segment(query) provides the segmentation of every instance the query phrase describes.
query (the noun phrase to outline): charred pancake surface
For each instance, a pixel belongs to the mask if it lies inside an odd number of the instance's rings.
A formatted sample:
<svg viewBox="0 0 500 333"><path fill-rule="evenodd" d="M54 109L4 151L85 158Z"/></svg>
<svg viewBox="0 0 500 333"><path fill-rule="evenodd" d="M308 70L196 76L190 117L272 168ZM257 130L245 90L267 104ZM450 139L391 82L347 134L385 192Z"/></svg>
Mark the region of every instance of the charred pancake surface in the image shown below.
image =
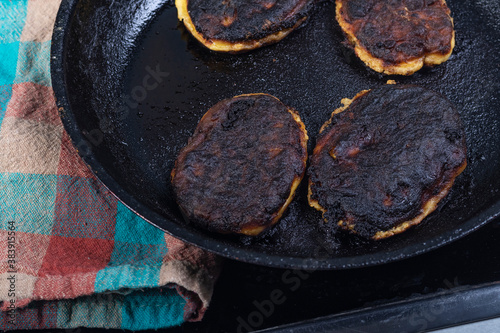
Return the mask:
<svg viewBox="0 0 500 333"><path fill-rule="evenodd" d="M187 145L181 150L171 174L173 186L179 206L191 221L207 229L224 233L240 233L248 235L256 235L277 222L292 199L305 171L307 156L307 135L305 127L297 113L272 96L264 94L252 94L239 96L219 102L204 115Z"/></svg>
<svg viewBox="0 0 500 333"><path fill-rule="evenodd" d="M176 0L179 20L183 21L187 29L202 43L207 47L215 51L230 52L239 52L253 49L279 41L304 22L315 0L260 0L256 1L238 0Z"/></svg>
<svg viewBox="0 0 500 333"><path fill-rule="evenodd" d="M450 11L444 0L336 0L336 14L337 20L350 41L354 46L356 55L369 67L376 71L391 74L409 75L419 70L425 65L437 65L447 60L451 54L455 44L453 21L450 15Z"/></svg>
<svg viewBox="0 0 500 333"><path fill-rule="evenodd" d="M436 93L417 86L405 85L397 86L388 85L369 91L365 91L344 103L348 106L335 111L320 133L313 154L310 159L309 176L309 204L322 212L325 220L334 222L343 228L368 238L381 239L397 234L418 223L436 208L437 203L447 194L455 179L466 166L466 154L465 135L458 113L444 97Z"/></svg>

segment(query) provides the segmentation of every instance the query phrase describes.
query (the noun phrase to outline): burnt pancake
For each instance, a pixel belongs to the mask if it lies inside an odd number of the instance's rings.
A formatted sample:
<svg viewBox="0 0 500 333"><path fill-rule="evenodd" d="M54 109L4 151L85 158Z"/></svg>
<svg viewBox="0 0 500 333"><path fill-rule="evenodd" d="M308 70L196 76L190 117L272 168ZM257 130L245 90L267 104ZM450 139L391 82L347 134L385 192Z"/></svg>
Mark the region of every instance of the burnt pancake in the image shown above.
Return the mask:
<svg viewBox="0 0 500 333"><path fill-rule="evenodd" d="M444 0L336 0L336 18L348 39L353 46L356 54L367 66L378 72L389 74L410 75L422 68L424 65L431 66L440 64L449 59L455 44L455 34L453 24L453 20L450 16L450 11Z"/></svg>
<svg viewBox="0 0 500 333"><path fill-rule="evenodd" d="M266 94L249 94L223 100L211 108L202 118L187 145L180 152L171 173L171 179L177 201L181 209L189 220L206 229L223 233L236 233L248 235L257 235L278 221L293 198L295 191L302 179L305 171L307 158L307 132L297 112L281 103L277 98Z"/></svg>
<svg viewBox="0 0 500 333"><path fill-rule="evenodd" d="M438 202L446 196L457 177L466 167L466 147L464 130L458 113L447 99L439 94L417 86L407 85L386 85L376 89L359 93L353 100L343 99L344 106L336 110L322 128L318 137L316 146L310 159L308 200L311 206L322 212L325 220L366 238L381 239L400 233L419 223L436 208Z"/></svg>
<svg viewBox="0 0 500 333"><path fill-rule="evenodd" d="M209 49L216 51L236 53L253 49L269 44L277 42L304 23L315 0L259 0L255 1L241 0L175 0L179 18L194 37Z"/></svg>

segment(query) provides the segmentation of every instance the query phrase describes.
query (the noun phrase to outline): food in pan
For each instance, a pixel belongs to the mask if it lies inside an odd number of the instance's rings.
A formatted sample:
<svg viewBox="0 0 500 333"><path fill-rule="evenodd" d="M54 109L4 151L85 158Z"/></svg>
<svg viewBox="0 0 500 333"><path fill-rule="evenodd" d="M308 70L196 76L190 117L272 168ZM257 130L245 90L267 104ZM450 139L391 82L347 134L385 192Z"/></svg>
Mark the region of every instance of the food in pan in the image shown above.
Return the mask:
<svg viewBox="0 0 500 333"><path fill-rule="evenodd" d="M443 63L450 57L455 44L455 36L453 24L449 9L444 0L336 0L336 18L349 41L354 47L356 55L369 67L378 72L389 74L410 75L421 69L424 65L431 66Z"/></svg>
<svg viewBox="0 0 500 333"><path fill-rule="evenodd" d="M437 204L447 195L456 177L466 168L466 151L465 136L459 115L449 101L439 94L417 86L407 85L386 85L376 89L361 92L351 100L343 100L344 106L336 110L322 128L318 137L316 146L310 159L308 200L311 206L322 212L324 219L361 236L378 240L398 234L419 223L436 208Z"/></svg>
<svg viewBox="0 0 500 333"><path fill-rule="evenodd" d="M210 50L235 53L246 51L277 42L282 39L305 22L312 7L314 0L260 0L256 1L240 0L176 0L175 2L178 12L178 17L194 37Z"/></svg>
<svg viewBox="0 0 500 333"><path fill-rule="evenodd" d="M171 173L172 185L180 208L189 220L206 229L223 233L236 233L253 236L259 234L278 221L292 200L305 172L307 156L307 132L297 112L282 103L275 97L265 94L248 94L224 100L215 105L203 116L189 142L180 152Z"/></svg>

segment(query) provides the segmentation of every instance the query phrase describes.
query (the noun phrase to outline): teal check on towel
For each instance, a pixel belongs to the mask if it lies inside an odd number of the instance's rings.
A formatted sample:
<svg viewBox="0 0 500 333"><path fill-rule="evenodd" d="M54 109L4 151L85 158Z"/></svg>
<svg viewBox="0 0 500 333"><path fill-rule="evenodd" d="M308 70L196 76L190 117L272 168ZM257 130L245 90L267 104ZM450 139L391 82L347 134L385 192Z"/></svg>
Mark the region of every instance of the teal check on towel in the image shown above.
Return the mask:
<svg viewBox="0 0 500 333"><path fill-rule="evenodd" d="M50 71L50 54L52 30L61 0L0 0L0 298L1 303L0 330L71 328L83 327L139 330L171 327L187 321L201 320L210 300L220 265L217 257L174 238L154 227L135 214L113 196L93 175L78 155L60 121L51 84Z"/></svg>

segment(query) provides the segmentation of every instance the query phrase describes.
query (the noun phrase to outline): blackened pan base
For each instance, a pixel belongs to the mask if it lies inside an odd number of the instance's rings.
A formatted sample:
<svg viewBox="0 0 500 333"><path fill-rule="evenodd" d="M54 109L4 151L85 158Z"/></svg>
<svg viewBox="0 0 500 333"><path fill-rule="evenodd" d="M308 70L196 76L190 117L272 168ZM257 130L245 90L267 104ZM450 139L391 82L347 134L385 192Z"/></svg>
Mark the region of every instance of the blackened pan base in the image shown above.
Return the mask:
<svg viewBox="0 0 500 333"><path fill-rule="evenodd" d="M327 210L323 216L334 223L341 221L362 237L373 238L378 232L387 231L417 217L431 198L439 194L453 182L458 172L466 162L465 134L458 114L450 102L438 94L417 86L407 85L386 85L370 91L355 99L346 110L333 116L329 124L320 134L308 170L312 193L311 198L319 202L320 206Z"/></svg>
<svg viewBox="0 0 500 333"><path fill-rule="evenodd" d="M192 134L199 120L207 109L222 99L256 91L270 93L299 111L309 133L315 134L344 97L385 84L387 77L371 74L350 50L342 45L344 37L336 23L334 3L320 4L314 20L275 45L237 56L216 54L207 50L178 26L175 7L168 7L156 12L166 2L157 0L137 1L143 5L132 8L125 3L100 0L80 0L76 8L77 14L70 16L64 66L51 66L55 72L64 70L65 81L53 80L58 97L66 86L70 109L63 112L63 120L81 153L103 181L128 204L162 228L220 254L241 260L275 266L339 268L377 264L416 255L457 238L482 224L500 198L500 130L500 88L500 15L494 1L474 2L464 0L449 2L456 23L457 45L449 61L432 69L425 69L409 77L395 77L399 83L414 83L442 93L453 103L461 114L465 126L469 156L469 166L457 180L448 198L427 221L403 234L375 243L334 233L330 225L323 225L321 214L307 205L307 184L303 183L280 223L258 238L230 237L201 232L184 220L174 199L170 184L170 175L176 156ZM141 94L145 78L157 69L161 72L158 87ZM100 141L98 135L94 145L83 133L93 133L101 124L106 130ZM85 138L92 149L91 155L80 143ZM316 137L311 134L309 153L315 145ZM146 80L152 86L158 81ZM138 96L137 102L128 96Z"/></svg>

